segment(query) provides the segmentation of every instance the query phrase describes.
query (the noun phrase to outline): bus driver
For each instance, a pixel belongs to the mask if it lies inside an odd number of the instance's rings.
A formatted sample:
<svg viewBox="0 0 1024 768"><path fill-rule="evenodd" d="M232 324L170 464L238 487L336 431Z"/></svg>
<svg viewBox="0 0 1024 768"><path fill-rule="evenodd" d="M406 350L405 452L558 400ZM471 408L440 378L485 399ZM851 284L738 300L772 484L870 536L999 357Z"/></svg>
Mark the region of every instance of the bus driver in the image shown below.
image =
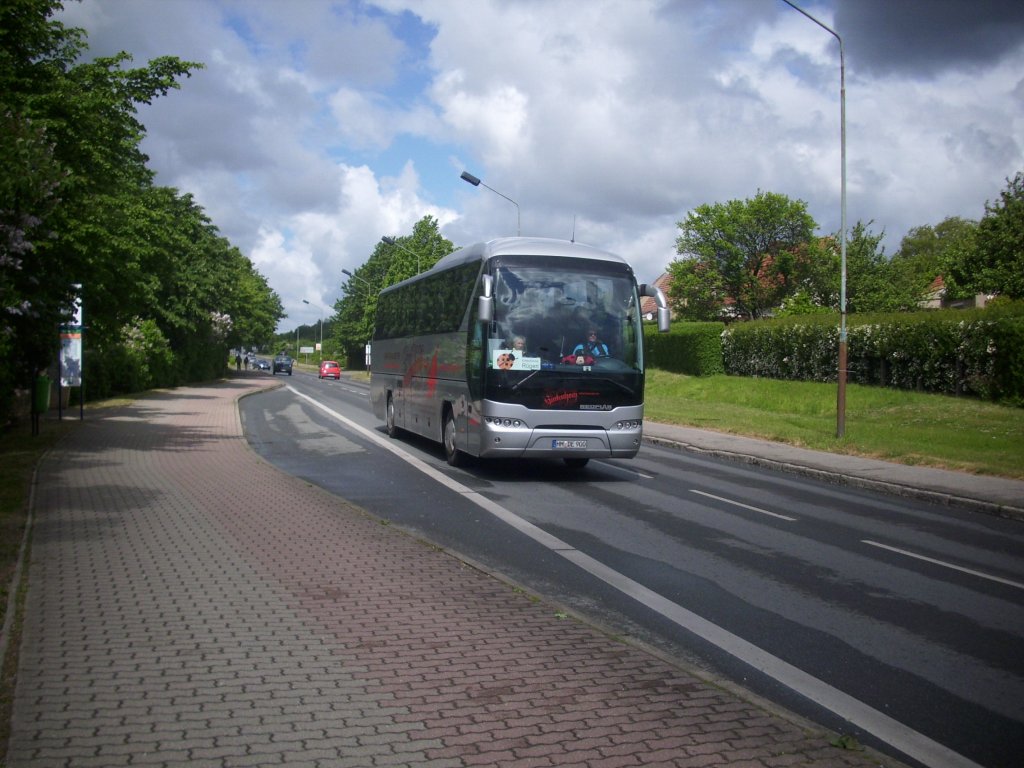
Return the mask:
<svg viewBox="0 0 1024 768"><path fill-rule="evenodd" d="M589 328L587 335L587 340L576 345L570 356L576 364L591 364L596 357L609 357L609 350L606 344L598 339L598 334L596 328Z"/></svg>

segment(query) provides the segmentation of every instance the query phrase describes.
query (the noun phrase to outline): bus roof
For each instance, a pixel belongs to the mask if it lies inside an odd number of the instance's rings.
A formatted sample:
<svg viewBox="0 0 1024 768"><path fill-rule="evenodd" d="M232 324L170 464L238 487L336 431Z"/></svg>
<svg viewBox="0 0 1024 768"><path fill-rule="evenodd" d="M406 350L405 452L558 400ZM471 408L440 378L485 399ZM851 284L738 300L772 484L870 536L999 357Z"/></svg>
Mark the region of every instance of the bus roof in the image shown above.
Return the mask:
<svg viewBox="0 0 1024 768"><path fill-rule="evenodd" d="M438 261L434 267L443 269L451 264L469 261L489 259L493 256L566 256L582 259L595 259L625 263L622 257L589 245L545 237L500 237L483 243L475 243L460 249Z"/></svg>
<svg viewBox="0 0 1024 768"><path fill-rule="evenodd" d="M580 243L551 238L529 237L504 237L463 247L440 259L429 269L386 288L381 292L387 292L426 277L432 273L470 262L484 261L496 256L521 255L582 258L615 262L629 266L625 259L613 253Z"/></svg>

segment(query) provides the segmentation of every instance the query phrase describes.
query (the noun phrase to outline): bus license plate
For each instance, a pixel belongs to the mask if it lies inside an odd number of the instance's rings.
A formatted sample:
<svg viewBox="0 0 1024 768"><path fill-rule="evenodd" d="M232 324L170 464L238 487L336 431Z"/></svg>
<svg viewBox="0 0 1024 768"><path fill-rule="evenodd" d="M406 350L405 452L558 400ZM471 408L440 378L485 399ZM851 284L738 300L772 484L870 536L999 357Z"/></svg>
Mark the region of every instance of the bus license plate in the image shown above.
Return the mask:
<svg viewBox="0 0 1024 768"><path fill-rule="evenodd" d="M566 440L552 439L552 449L586 449L588 446L588 440Z"/></svg>

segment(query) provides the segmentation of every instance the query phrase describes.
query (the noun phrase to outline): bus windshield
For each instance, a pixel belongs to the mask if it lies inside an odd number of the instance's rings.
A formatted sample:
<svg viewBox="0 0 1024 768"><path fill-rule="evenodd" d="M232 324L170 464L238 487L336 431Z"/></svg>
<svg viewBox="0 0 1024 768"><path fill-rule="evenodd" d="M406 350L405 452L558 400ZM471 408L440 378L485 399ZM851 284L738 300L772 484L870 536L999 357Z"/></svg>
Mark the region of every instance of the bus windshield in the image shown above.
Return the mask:
<svg viewBox="0 0 1024 768"><path fill-rule="evenodd" d="M639 306L636 286L631 270L624 263L551 257L542 262L506 257L492 261L494 312L486 348L486 398L541 408L561 391L589 392L596 408L641 403L643 365ZM575 398L575 407L589 407Z"/></svg>

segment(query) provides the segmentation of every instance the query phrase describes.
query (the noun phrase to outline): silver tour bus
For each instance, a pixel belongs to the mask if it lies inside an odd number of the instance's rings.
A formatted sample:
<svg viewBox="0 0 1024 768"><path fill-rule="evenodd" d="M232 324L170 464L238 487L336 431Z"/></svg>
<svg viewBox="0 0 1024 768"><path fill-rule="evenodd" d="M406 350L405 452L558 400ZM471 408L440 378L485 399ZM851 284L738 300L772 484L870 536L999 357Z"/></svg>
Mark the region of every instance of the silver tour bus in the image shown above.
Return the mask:
<svg viewBox="0 0 1024 768"><path fill-rule="evenodd" d="M549 239L517 237L498 239L462 248L438 261L430 270L383 290L379 295L372 346L370 395L373 411L393 437L403 430L442 442L448 463L458 466L467 455L488 458L558 458L577 468L592 458L632 458L641 446L644 399L644 365L640 298L648 295L657 301L659 331L669 329L669 312L663 292L651 285L637 285L632 269L620 256L578 243Z"/></svg>

